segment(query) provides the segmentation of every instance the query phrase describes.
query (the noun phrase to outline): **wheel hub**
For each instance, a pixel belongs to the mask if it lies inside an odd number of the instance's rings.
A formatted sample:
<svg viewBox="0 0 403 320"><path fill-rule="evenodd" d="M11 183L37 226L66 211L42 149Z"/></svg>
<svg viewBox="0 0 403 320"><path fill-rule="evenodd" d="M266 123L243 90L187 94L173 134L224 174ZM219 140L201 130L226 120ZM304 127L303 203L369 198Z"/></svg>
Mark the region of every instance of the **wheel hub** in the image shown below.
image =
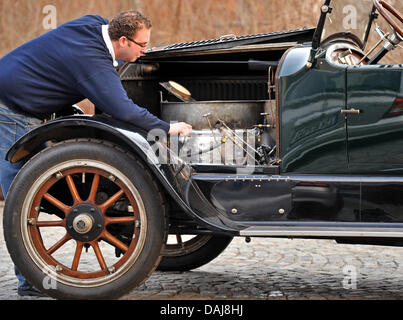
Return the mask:
<svg viewBox="0 0 403 320"><path fill-rule="evenodd" d="M89 232L92 228L94 223L94 219L90 215L86 214L79 214L73 221L73 228L77 233L81 234L85 234Z"/></svg>
<svg viewBox="0 0 403 320"><path fill-rule="evenodd" d="M102 214L98 208L94 205L85 203L74 206L69 213L66 219L66 225L68 233L72 236L73 239L83 242L87 242L91 241L95 239L100 235L103 230L104 226L104 219Z"/></svg>

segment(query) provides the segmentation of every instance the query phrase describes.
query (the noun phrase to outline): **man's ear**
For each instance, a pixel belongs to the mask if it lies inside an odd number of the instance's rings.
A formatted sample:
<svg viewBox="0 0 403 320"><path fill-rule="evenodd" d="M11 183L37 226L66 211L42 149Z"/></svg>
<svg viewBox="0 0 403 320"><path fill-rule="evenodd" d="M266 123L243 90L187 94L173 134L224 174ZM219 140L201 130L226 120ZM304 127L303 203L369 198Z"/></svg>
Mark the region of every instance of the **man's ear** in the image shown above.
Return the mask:
<svg viewBox="0 0 403 320"><path fill-rule="evenodd" d="M118 43L119 41L119 45L120 47L124 47L128 46L128 42L129 42L126 37L123 36L119 38Z"/></svg>

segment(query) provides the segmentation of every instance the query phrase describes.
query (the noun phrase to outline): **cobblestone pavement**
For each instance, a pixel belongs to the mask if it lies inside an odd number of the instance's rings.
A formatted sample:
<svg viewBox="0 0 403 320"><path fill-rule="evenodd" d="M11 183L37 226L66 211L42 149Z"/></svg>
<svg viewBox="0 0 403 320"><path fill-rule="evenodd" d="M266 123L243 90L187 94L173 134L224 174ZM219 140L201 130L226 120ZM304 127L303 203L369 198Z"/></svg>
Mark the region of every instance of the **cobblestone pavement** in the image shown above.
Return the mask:
<svg viewBox="0 0 403 320"><path fill-rule="evenodd" d="M222 254L209 264L189 272L154 272L142 286L122 299L127 300L236 300L283 300L352 299L399 300L403 298L403 248L393 247L350 245L338 244L331 240L279 239L253 238L250 243L245 243L244 238L236 238ZM13 265L5 246L2 228L2 202L0 202L0 300L35 299L48 299L46 298L19 298L16 292L16 280L13 269Z"/></svg>

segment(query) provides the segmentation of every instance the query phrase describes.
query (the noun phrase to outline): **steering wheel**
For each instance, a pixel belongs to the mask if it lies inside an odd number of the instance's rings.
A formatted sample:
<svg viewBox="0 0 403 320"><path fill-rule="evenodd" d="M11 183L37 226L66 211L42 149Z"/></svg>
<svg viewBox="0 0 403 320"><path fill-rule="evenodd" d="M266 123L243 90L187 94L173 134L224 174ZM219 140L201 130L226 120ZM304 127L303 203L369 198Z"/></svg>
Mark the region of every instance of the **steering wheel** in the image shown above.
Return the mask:
<svg viewBox="0 0 403 320"><path fill-rule="evenodd" d="M403 30L392 17L392 16L398 20L402 23L403 23L403 16L391 5L385 1L381 0L373 0L373 2L378 11L389 24L396 32L402 39L403 37Z"/></svg>

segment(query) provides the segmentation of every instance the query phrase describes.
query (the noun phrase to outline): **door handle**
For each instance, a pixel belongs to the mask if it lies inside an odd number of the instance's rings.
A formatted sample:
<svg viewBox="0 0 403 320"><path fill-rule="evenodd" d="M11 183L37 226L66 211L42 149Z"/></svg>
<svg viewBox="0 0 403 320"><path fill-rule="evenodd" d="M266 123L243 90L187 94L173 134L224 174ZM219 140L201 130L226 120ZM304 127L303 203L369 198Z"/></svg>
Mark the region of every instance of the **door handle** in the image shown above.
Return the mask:
<svg viewBox="0 0 403 320"><path fill-rule="evenodd" d="M341 110L341 114L360 114L360 110L358 109L352 108L350 109L343 109Z"/></svg>

